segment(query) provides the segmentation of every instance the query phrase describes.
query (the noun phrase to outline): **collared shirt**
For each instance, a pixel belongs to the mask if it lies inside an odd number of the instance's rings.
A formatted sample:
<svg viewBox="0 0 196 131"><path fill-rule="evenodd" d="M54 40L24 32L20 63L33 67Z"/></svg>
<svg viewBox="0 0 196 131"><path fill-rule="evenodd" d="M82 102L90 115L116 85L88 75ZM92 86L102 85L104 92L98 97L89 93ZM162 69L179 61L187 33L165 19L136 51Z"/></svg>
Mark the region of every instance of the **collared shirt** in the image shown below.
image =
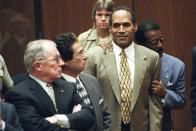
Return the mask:
<svg viewBox="0 0 196 131"><path fill-rule="evenodd" d="M70 128L70 125L69 120L67 116L63 114L55 114L54 116L56 117L58 121L57 124L59 125L63 128ZM28 75L38 83L40 84L42 88L46 91L46 92L50 97L49 92L48 90L49 90L47 86L46 87L47 83L35 77L30 74Z"/></svg>
<svg viewBox="0 0 196 131"><path fill-rule="evenodd" d="M126 48L124 49L127 59L129 65L130 73L131 71L130 76L131 80L132 84L131 84L133 89L134 85L134 75L135 71L134 73L135 69L135 57L134 46L134 42L132 42L132 44ZM113 46L113 49L115 56L117 66L118 76L120 76L120 67L121 55L120 55L122 51L122 48L115 44L113 40L112 42Z"/></svg>

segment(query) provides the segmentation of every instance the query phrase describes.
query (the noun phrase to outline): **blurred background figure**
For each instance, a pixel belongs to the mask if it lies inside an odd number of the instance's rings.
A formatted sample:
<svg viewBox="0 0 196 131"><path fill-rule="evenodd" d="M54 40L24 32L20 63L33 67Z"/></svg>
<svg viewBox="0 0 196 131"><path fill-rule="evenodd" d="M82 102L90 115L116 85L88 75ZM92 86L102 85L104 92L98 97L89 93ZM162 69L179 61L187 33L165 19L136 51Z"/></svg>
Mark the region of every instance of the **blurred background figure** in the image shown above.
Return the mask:
<svg viewBox="0 0 196 131"><path fill-rule="evenodd" d="M111 13L112 12L114 8L114 4L112 0L97 0L93 8L92 13L93 27L87 31L79 35L78 39L80 43L84 50L87 50L92 47L97 45L98 44L106 44L112 40L112 37L109 31L109 20Z"/></svg>
<svg viewBox="0 0 196 131"><path fill-rule="evenodd" d="M194 48L193 46L192 55L192 69L191 84L191 105L192 117L192 121L193 131L196 131L196 45Z"/></svg>

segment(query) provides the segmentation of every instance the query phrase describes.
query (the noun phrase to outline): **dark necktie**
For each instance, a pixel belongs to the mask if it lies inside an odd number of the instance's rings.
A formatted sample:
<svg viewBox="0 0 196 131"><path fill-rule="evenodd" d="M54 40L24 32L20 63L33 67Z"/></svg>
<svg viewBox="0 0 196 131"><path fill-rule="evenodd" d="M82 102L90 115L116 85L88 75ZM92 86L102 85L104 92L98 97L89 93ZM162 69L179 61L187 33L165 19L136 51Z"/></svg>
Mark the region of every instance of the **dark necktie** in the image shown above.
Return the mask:
<svg viewBox="0 0 196 131"><path fill-rule="evenodd" d="M81 84L79 80L77 78L76 80L76 86L78 95L79 95L85 104L90 105L91 105L91 103L88 95L85 89L84 88Z"/></svg>

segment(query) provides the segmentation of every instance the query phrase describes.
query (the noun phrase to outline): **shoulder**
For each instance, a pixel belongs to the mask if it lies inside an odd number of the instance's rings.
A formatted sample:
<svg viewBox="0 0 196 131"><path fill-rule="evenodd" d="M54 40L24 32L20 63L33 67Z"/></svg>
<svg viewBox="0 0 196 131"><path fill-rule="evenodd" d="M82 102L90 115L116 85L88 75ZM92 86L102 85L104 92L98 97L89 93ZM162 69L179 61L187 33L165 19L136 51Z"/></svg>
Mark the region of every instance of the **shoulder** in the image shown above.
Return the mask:
<svg viewBox="0 0 196 131"><path fill-rule="evenodd" d="M95 29L92 28L87 31L82 33L78 36L78 41L81 42L85 40L93 33L94 35Z"/></svg>
<svg viewBox="0 0 196 131"><path fill-rule="evenodd" d="M140 54L145 55L149 57L159 57L159 54L156 52L148 48L141 45L135 44L134 47L136 52Z"/></svg>
<svg viewBox="0 0 196 131"><path fill-rule="evenodd" d="M80 77L91 80L97 80L96 77L93 76L89 74L82 73L78 76Z"/></svg>
<svg viewBox="0 0 196 131"><path fill-rule="evenodd" d="M184 62L183 62L179 59L173 56L169 55L165 53L164 52L161 58L161 62L164 62L171 65L175 65L175 67L178 66L185 66Z"/></svg>
<svg viewBox="0 0 196 131"><path fill-rule="evenodd" d="M196 56L196 45L194 48L193 46L192 53L195 58Z"/></svg>
<svg viewBox="0 0 196 131"><path fill-rule="evenodd" d="M100 57L106 53L106 51L101 47L99 46L95 46L91 48L87 51L87 55L90 57Z"/></svg>

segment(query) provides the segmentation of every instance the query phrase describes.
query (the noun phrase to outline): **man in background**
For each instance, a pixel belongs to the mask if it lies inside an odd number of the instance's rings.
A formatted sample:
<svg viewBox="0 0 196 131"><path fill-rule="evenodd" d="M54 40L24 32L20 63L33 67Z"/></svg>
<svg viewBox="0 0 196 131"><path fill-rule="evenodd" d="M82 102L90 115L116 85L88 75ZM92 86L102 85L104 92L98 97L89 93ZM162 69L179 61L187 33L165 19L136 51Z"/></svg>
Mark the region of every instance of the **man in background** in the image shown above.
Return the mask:
<svg viewBox="0 0 196 131"><path fill-rule="evenodd" d="M78 39L80 43L84 50L88 50L88 49L97 45L98 44L105 44L112 41L112 37L109 31L109 20L111 13L112 12L114 8L114 4L112 0L97 0L93 8L92 13L93 24L93 28L92 28L85 32L79 35Z"/></svg>
<svg viewBox="0 0 196 131"><path fill-rule="evenodd" d="M54 41L57 45L57 48L59 51L65 64L63 67L63 70L62 77L66 80L70 82L76 83L76 85L77 91L79 95L87 105L90 105L93 109L95 113L96 118L96 122L87 130L90 131L110 131L111 129L111 117L109 112L108 111L106 103L100 92L101 87L97 79L94 77L87 74L82 74L80 73L84 70L86 61L88 57L87 56L83 49L77 41L77 37L72 33L63 33L65 34L60 34L55 37Z"/></svg>
<svg viewBox="0 0 196 131"><path fill-rule="evenodd" d="M163 108L163 118L162 131L171 131L171 130L173 126L171 118L171 109L180 109L185 106L185 92L184 73L185 67L184 63L180 60L163 52L164 52L163 43L165 39L165 36L164 36L160 27L157 23L150 21L146 22L144 22L138 25L138 29L136 33L135 34L135 39L137 43L149 48L159 53L160 58L161 62L161 80L159 81L156 80L152 81L152 93L156 94L162 98Z"/></svg>

